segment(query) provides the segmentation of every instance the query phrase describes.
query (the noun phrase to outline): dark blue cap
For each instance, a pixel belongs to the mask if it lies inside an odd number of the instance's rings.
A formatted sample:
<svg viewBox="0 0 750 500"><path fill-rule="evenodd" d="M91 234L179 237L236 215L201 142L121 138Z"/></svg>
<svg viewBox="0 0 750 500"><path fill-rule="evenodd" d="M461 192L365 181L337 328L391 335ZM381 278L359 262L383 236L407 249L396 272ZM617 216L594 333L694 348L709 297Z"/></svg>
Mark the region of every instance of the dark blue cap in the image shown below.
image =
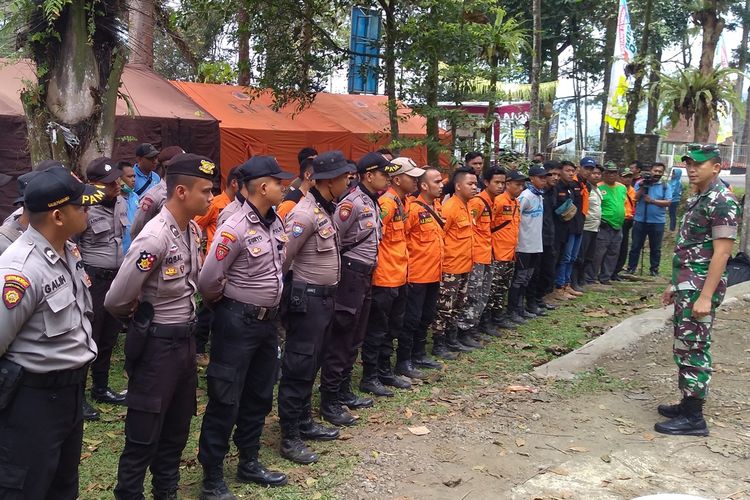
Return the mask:
<svg viewBox="0 0 750 500"><path fill-rule="evenodd" d="M580 166L584 168L592 168L596 166L596 162L594 158L590 157L585 157L580 160Z"/></svg>
<svg viewBox="0 0 750 500"><path fill-rule="evenodd" d="M356 172L356 166L347 160L341 151L334 150L322 153L313 160L313 172L312 179L317 180L325 180L335 178L345 174L351 174Z"/></svg>
<svg viewBox="0 0 750 500"><path fill-rule="evenodd" d="M254 156L238 167L238 175L243 181L247 181L264 177L270 177L278 179L285 180L295 177L295 175L291 173L283 171L274 157L268 156Z"/></svg>

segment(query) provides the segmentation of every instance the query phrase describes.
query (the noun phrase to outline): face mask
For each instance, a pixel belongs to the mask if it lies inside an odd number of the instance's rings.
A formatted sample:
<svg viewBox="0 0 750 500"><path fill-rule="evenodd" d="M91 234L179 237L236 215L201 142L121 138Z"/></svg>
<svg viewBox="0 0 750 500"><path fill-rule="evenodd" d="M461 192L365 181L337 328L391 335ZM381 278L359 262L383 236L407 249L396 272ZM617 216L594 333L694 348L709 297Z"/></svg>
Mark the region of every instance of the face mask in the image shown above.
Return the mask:
<svg viewBox="0 0 750 500"><path fill-rule="evenodd" d="M125 184L122 184L121 186L121 190L125 193L131 193L135 191L133 190L135 189L131 188Z"/></svg>

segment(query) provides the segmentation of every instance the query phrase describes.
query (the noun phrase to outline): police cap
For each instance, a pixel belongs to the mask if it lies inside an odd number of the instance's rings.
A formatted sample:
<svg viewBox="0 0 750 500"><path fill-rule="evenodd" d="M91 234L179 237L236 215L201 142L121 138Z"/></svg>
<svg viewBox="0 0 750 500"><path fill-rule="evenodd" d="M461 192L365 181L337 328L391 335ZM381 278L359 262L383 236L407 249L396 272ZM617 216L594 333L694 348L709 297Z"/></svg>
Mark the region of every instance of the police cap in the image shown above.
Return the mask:
<svg viewBox="0 0 750 500"><path fill-rule="evenodd" d="M189 153L183 153L175 156L170 160L169 167L166 172L166 176L178 175L198 177L213 181L217 171L216 165L207 157Z"/></svg>
<svg viewBox="0 0 750 500"><path fill-rule="evenodd" d="M53 210L69 204L83 206L91 206L99 204L105 197L104 191L96 186L82 183L66 168L62 166L54 166L42 171L38 171L27 184L24 193L24 202L25 208L32 212L43 212Z"/></svg>

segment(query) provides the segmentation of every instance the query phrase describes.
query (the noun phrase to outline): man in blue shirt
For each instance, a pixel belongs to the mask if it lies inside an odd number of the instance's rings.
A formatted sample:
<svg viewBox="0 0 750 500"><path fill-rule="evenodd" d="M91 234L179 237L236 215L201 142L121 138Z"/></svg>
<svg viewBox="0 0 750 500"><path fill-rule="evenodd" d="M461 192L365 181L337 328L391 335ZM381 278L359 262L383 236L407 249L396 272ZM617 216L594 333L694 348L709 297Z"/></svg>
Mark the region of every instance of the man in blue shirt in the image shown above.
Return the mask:
<svg viewBox="0 0 750 500"><path fill-rule="evenodd" d="M666 166L662 163L654 163L650 172L650 177L644 171L643 178L634 185L636 193L636 206L632 236L632 244L629 255L628 272L633 274L636 269L641 251L647 237L649 241L650 257L650 276L658 276L661 254L661 247L666 219L666 212L672 201L672 193L668 182L661 180Z"/></svg>
<svg viewBox="0 0 750 500"><path fill-rule="evenodd" d="M122 170L123 174L120 179L121 181L121 192L120 196L126 201L128 223L122 237L123 254L126 254L132 241L130 233L130 228L132 224L139 205L139 201L138 197L135 193L135 182L136 176L133 165L129 162L125 161L120 161L117 166Z"/></svg>
<svg viewBox="0 0 750 500"><path fill-rule="evenodd" d="M138 146L135 153L137 162L134 169L136 175L135 188L135 194L139 199L149 189L160 182L160 177L155 171L157 161L156 160L159 152L151 143L143 143Z"/></svg>

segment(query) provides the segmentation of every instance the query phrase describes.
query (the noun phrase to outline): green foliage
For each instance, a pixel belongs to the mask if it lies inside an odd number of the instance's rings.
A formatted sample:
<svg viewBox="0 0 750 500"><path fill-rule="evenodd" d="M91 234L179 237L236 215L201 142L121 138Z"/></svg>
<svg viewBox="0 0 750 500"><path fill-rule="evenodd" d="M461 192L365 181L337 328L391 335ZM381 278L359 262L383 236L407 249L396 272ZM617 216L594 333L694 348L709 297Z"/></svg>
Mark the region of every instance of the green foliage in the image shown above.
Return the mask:
<svg viewBox="0 0 750 500"><path fill-rule="evenodd" d="M236 82L237 73L227 61L216 61L214 62L203 62L199 65L198 72L198 80L204 83L225 84Z"/></svg>

